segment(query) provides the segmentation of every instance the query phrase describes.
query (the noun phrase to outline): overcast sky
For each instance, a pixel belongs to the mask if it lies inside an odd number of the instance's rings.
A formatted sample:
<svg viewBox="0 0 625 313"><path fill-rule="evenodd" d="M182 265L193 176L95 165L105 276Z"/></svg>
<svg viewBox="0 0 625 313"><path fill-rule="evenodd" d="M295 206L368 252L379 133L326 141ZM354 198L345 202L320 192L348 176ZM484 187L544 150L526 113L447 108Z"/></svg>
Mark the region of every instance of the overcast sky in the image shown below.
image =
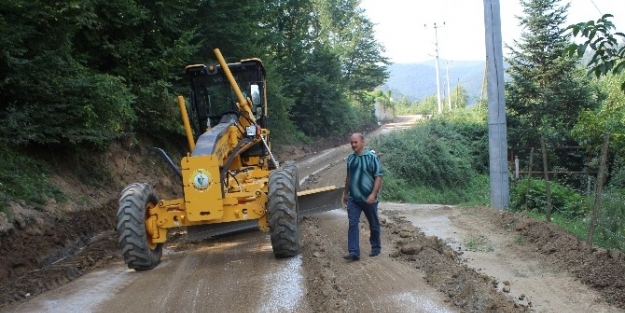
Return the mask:
<svg viewBox="0 0 625 313"><path fill-rule="evenodd" d="M483 0L362 0L361 6L371 21L375 24L376 38L386 49L385 55L395 63L415 63L433 59L435 38L434 23L443 27L438 28L439 54L441 59L456 60L485 60L484 5ZM561 3L571 2L567 24L597 19L607 12L614 15L613 21L617 27L618 31L625 32L625 0L569 0ZM512 40L520 37L521 29L515 16L523 14L519 0L500 0L503 42L512 45Z"/></svg>

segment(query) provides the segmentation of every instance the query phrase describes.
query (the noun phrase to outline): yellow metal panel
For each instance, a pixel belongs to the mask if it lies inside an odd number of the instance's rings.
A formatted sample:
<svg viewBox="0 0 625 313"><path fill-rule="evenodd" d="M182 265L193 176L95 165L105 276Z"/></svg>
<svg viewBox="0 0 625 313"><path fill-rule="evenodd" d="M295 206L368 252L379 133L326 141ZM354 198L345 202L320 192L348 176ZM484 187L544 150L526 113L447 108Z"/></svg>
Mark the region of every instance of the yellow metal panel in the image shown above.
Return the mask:
<svg viewBox="0 0 625 313"><path fill-rule="evenodd" d="M215 157L211 155L184 157L181 162L181 166L183 177L183 185L185 197L186 218L190 221L208 221L222 218L223 214L223 203L219 172L219 160Z"/></svg>

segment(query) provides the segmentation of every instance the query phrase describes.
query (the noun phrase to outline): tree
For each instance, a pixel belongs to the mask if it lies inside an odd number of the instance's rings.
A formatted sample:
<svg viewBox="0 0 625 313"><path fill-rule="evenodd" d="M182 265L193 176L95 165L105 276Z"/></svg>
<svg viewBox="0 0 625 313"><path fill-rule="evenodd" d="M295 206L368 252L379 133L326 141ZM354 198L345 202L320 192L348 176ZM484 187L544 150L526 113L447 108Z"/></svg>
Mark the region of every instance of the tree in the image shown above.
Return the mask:
<svg viewBox="0 0 625 313"><path fill-rule="evenodd" d="M620 74L625 68L625 46L622 41L625 40L625 34L618 32L613 32L615 26L609 19L614 16L610 14L606 14L595 21L582 22L571 25L566 29L572 31L573 36L579 35L586 38L585 42L578 44L571 44L568 48L569 55L576 54L582 58L589 48L592 49L592 56L587 65L589 68L589 73L594 73L597 78L605 75L609 73L616 74ZM621 89L625 92L625 80L621 84Z"/></svg>
<svg viewBox="0 0 625 313"><path fill-rule="evenodd" d="M395 108L395 104L392 98L392 95L390 89L385 92L381 90L377 90L372 93L374 97L375 101L379 102L384 108L389 108L393 110L394 112Z"/></svg>
<svg viewBox="0 0 625 313"><path fill-rule="evenodd" d="M328 44L341 60L341 68L344 81L347 85L347 90L353 94L365 91L372 91L377 87L383 84L388 77L387 67L390 63L388 58L383 56L384 49L374 36L373 24L365 15L363 10L359 8L361 0L315 0L316 6L319 13L319 29L317 35L318 40Z"/></svg>
<svg viewBox="0 0 625 313"><path fill-rule="evenodd" d="M438 101L436 95L432 95L428 97L427 97L421 101L418 106L417 114L421 114L430 115L434 114L438 112Z"/></svg>
<svg viewBox="0 0 625 313"><path fill-rule="evenodd" d="M451 93L451 100L453 108L464 108L467 106L469 97L467 92L465 88L462 87L462 85L458 84Z"/></svg>
<svg viewBox="0 0 625 313"><path fill-rule="evenodd" d="M0 9L0 138L2 144L23 145L62 145L93 144L102 145L124 133L135 119L135 114L131 107L136 98L130 91L123 77L91 67L84 54L76 52L75 39L82 30L94 27L93 2L82 3L33 1L4 1Z"/></svg>
<svg viewBox="0 0 625 313"><path fill-rule="evenodd" d="M625 137L625 100L620 89L621 81L625 80L625 75L608 75L600 84L602 91L606 96L601 107L594 110L588 110L583 112L578 123L575 127L573 133L579 140L590 151L600 150L600 163L596 185L594 206L592 216L590 220L587 236L587 243L592 244L598 217L600 212L602 192L607 172L607 166L608 152L610 145L610 141L614 138L617 147L621 148L625 147L624 143Z"/></svg>
<svg viewBox="0 0 625 313"><path fill-rule="evenodd" d="M547 146L551 144L573 143L569 132L577 120L580 112L594 105L588 85L576 72L576 59L565 56L564 52L569 44L569 37L561 27L565 20L569 5L560 5L561 0L521 0L524 16L517 17L525 30L518 41L514 40L514 47L510 47L511 56L506 59L510 66L507 72L513 80L507 87L506 101L508 111L509 139L520 146L540 144L543 156L543 167L545 174L547 198L547 220L550 220L551 208L548 169Z"/></svg>

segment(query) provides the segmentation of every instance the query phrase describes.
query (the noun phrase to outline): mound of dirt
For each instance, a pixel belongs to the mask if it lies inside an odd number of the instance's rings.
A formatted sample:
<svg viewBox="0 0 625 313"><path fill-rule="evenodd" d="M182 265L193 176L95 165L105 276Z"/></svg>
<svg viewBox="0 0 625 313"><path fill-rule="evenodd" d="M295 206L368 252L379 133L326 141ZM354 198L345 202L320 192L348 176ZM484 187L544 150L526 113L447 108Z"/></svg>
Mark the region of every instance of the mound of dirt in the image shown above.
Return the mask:
<svg viewBox="0 0 625 313"><path fill-rule="evenodd" d="M53 289L79 277L87 271L121 259L115 231L119 193L128 182L140 181L149 183L157 187L159 194L169 198L181 194L181 188L162 160L150 153L144 148L152 144L146 141L144 146L116 143L101 155L94 156L93 162L86 165L87 169L69 163L58 164L58 172L52 179L54 185L62 191L68 200L58 203L51 198L45 205L33 205L19 201L10 203L7 209L10 219L0 213L0 306ZM85 183L77 173L87 171L92 167L108 171L107 181Z"/></svg>
<svg viewBox="0 0 625 313"><path fill-rule="evenodd" d="M382 231L383 249L390 257L389 262L399 262L415 269L415 273L402 272L402 277L412 289L423 283L413 280L422 280L444 295L443 302L456 308L461 312L529 312L532 308L518 303L511 297L497 290L499 283L495 278L479 273L463 264L460 259L459 254L437 237L427 236L395 212L388 212L388 218L383 218ZM342 240L337 241L337 233L328 233L328 226L320 226L328 220L316 217L308 217L300 224L302 232L302 247L303 260L306 265L308 293L307 298L314 312L352 312L359 311L358 294L368 292L372 287L359 285L357 290L350 289L351 280L349 276L364 276L375 275L351 272L355 269L375 268L386 262L384 256L373 258L362 257L360 264L348 266L336 250L344 251ZM366 235L368 230L365 222L361 219L361 241L368 242ZM386 290L394 288L392 281L377 281ZM388 279L390 273L381 274ZM371 306L376 307L373 301L370 297ZM368 311L366 304L364 311Z"/></svg>
<svg viewBox="0 0 625 313"><path fill-rule="evenodd" d="M609 303L625 309L625 283L623 279L625 275L625 255L617 250L608 250L588 245L571 233L545 221L536 221L521 213L509 212L503 212L492 216L493 221L506 229L512 229L522 236L531 244L525 245L525 249L531 249L541 253L547 261L557 265L573 274L583 283L598 291L605 299Z"/></svg>
<svg viewBox="0 0 625 313"><path fill-rule="evenodd" d="M400 216L399 212L385 212L392 222L384 230L394 243L394 249L390 255L401 262L407 262L426 273L425 280L447 296L446 300L464 312L529 312L530 308L499 292L497 288L499 283L495 278L479 273L463 264L459 258L460 252L454 250L438 237L426 235Z"/></svg>
<svg viewBox="0 0 625 313"><path fill-rule="evenodd" d="M72 212L62 217L57 217L50 214L38 214L36 222L31 222L27 224L16 223L16 226L0 237L0 300L0 305L10 303L27 297L36 295L59 286L81 276L84 270L107 264L114 259L120 259L114 229L116 221L115 215L117 208L117 202L112 200L95 210ZM87 251L81 251L88 246Z"/></svg>

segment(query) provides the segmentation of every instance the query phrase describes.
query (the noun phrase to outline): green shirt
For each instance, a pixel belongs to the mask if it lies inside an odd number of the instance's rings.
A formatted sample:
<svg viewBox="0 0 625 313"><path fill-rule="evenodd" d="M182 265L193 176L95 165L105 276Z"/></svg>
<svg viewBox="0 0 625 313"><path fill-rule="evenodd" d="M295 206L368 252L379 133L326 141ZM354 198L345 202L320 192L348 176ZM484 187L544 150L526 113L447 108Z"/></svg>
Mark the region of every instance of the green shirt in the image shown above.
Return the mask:
<svg viewBox="0 0 625 313"><path fill-rule="evenodd" d="M369 150L365 150L362 154L358 155L355 153L350 154L347 159L347 175L349 179L349 184L348 188L349 196L354 200L360 202L365 202L373 190L376 176L382 176L383 171L378 156Z"/></svg>

